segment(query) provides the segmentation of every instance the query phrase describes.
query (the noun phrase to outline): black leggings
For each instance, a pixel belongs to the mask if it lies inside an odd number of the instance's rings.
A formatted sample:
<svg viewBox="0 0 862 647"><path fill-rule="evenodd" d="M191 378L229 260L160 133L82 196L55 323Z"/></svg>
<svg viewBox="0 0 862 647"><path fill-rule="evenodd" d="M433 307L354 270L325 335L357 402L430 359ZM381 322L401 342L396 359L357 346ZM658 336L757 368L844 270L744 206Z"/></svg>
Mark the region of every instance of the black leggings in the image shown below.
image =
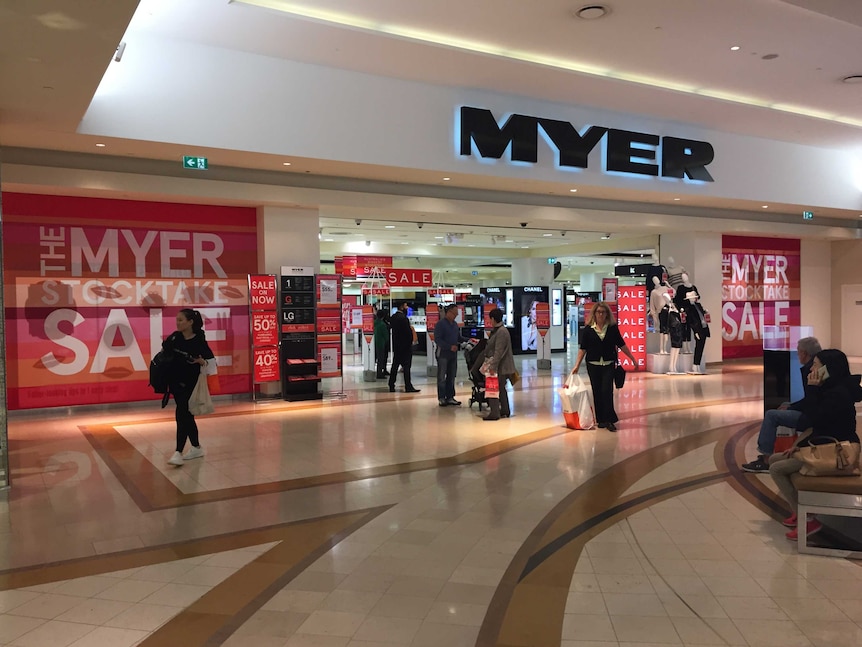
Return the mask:
<svg viewBox="0 0 862 647"><path fill-rule="evenodd" d="M176 451L182 453L188 439L193 447L199 447L198 430L194 416L189 412L189 400L195 384L182 386L177 384L170 387L176 404Z"/></svg>

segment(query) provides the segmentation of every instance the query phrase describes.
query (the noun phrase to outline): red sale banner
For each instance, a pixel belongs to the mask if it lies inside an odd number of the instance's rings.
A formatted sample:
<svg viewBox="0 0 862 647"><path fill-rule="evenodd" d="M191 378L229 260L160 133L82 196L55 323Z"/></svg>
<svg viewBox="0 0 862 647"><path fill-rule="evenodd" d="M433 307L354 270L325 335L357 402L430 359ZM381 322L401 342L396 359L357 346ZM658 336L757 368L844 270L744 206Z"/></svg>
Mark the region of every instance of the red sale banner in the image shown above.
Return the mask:
<svg viewBox="0 0 862 647"><path fill-rule="evenodd" d="M278 329L277 312L252 312L252 346L264 346L277 345L278 341Z"/></svg>
<svg viewBox="0 0 862 647"><path fill-rule="evenodd" d="M105 403L151 399L155 396L148 386L148 364L166 336L175 330L175 316L181 308L194 308L201 313L208 342L217 358L223 394L249 391L249 270L257 266L255 209L57 196L3 193L3 229L6 278L6 308L8 404L11 409Z"/></svg>
<svg viewBox="0 0 862 647"><path fill-rule="evenodd" d="M536 324L537 329L540 335L544 337L550 328L550 311L548 303L540 302L535 302Z"/></svg>
<svg viewBox="0 0 862 647"><path fill-rule="evenodd" d="M362 316L362 330L366 340L366 342L370 344L373 336L375 315L373 306L369 305L361 306Z"/></svg>
<svg viewBox="0 0 862 647"><path fill-rule="evenodd" d="M790 327L800 326L800 241L791 239L722 236L722 315L723 359L761 357L764 341L775 347L794 347L789 343Z"/></svg>
<svg viewBox="0 0 862 647"><path fill-rule="evenodd" d="M620 287L617 292L617 323L623 338L636 360L638 369L645 369L646 363L646 328L647 294L645 286L636 286L632 287ZM628 357L620 353L619 358L622 365L628 370L634 369Z"/></svg>
<svg viewBox="0 0 862 647"><path fill-rule="evenodd" d="M279 353L277 347L263 347L261 348L255 348L253 352L254 376L255 383L260 383L280 381L279 360Z"/></svg>
<svg viewBox="0 0 862 647"><path fill-rule="evenodd" d="M440 318L440 313L437 304L429 304L426 310L426 327L428 336L431 341L434 341L434 329Z"/></svg>
<svg viewBox="0 0 862 647"><path fill-rule="evenodd" d="M260 310L275 311L277 306L277 287L275 275L249 275L249 295L251 307L253 311Z"/></svg>

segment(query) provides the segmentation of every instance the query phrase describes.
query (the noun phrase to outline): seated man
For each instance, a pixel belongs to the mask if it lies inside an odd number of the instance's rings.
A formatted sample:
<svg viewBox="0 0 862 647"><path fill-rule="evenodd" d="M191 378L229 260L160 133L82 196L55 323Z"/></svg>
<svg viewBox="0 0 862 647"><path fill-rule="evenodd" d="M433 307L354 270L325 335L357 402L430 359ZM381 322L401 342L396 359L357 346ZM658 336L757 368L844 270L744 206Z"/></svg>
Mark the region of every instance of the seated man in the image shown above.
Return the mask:
<svg viewBox="0 0 862 647"><path fill-rule="evenodd" d="M784 426L796 429L799 425L802 416L801 405L802 400L794 402L782 404L780 408L766 412L759 432L757 444L758 456L756 460L742 465L742 469L747 472L762 473L769 472L768 457L773 453L778 427ZM814 357L821 349L819 341L813 337L807 337L799 340L797 347L798 358L801 365L802 382L806 395L809 389L808 377ZM810 425L803 423L805 427Z"/></svg>

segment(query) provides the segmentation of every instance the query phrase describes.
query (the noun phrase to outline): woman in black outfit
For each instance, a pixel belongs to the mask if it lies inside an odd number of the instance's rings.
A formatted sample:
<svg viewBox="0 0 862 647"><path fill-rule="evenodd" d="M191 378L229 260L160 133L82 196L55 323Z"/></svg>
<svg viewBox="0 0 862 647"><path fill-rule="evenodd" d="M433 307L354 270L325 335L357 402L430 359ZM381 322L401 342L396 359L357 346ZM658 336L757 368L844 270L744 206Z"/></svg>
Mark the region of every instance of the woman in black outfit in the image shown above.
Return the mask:
<svg viewBox="0 0 862 647"><path fill-rule="evenodd" d="M824 437L833 438L839 441L860 442L856 429L856 402L862 401L862 389L859 375L851 375L847 356L841 351L834 348L819 351L815 356L807 380L806 396L798 404L802 414L796 428L800 430L811 428L811 433L798 442L796 446L807 446L824 442ZM771 455L769 472L783 496L791 506L791 516L783 521L784 526L795 528L785 535L790 540L798 540L797 515L798 495L791 479L792 474L799 471L804 464L794 456L791 451ZM823 526L812 516L806 521L804 531L807 536L818 532Z"/></svg>
<svg viewBox="0 0 862 647"><path fill-rule="evenodd" d="M181 466L187 460L204 457L204 453L199 443L198 430L194 416L189 412L189 399L200 376L201 367L214 360L214 354L206 342L202 317L199 311L191 309L183 309L177 314L176 321L177 330L163 342L163 350L174 353L169 382L169 389L176 403L176 451L168 461L170 465ZM191 443L191 449L185 455L181 454L188 439Z"/></svg>
<svg viewBox="0 0 862 647"><path fill-rule="evenodd" d="M600 302L593 307L587 326L582 329L580 347L572 374L577 373L582 361L586 355L588 374L592 389L597 423L599 428L606 428L614 433L617 429L615 423L619 420L614 407L614 371L617 360L617 348L627 355L634 366L637 366L636 360L624 341L608 305L604 302Z"/></svg>

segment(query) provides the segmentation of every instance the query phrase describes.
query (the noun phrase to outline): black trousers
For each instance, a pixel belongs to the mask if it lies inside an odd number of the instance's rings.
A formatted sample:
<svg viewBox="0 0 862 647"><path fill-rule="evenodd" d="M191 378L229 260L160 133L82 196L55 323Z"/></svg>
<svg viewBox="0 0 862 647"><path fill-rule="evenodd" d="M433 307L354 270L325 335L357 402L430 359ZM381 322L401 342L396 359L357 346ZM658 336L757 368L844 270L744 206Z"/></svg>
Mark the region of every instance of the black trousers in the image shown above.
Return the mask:
<svg viewBox="0 0 862 647"><path fill-rule="evenodd" d="M388 360L389 351L388 346L375 347L376 363L376 373L378 377L382 376L385 373Z"/></svg>
<svg viewBox="0 0 862 647"><path fill-rule="evenodd" d="M614 409L614 364L600 366L587 363L587 370L593 392L596 420L598 424L616 423L619 419Z"/></svg>
<svg viewBox="0 0 862 647"><path fill-rule="evenodd" d="M412 356L412 350L402 351L394 351L392 365L390 369L389 385L392 389L395 386L399 365L403 370L405 389L413 389L411 374Z"/></svg>
<svg viewBox="0 0 862 647"><path fill-rule="evenodd" d="M193 447L199 447L199 443L198 430L194 416L189 412L189 400L195 384L187 385L174 384L170 386L176 405L176 451L182 452L188 439Z"/></svg>

